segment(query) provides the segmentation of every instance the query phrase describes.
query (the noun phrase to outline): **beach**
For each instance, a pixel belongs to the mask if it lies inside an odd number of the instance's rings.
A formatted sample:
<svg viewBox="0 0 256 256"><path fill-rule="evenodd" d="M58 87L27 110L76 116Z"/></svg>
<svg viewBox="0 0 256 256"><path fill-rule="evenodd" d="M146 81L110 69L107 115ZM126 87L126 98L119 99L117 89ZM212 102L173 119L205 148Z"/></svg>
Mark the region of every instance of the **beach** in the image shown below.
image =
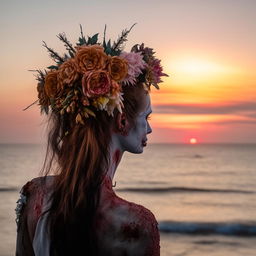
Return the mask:
<svg viewBox="0 0 256 256"><path fill-rule="evenodd" d="M161 252L162 256L173 255L206 256L236 256L241 255L254 256L256 249L256 191L255 187L256 181L256 144L201 144L196 145L174 144L148 144L143 154L138 155L125 153L113 180L116 185L114 189L117 195L127 200L143 205L152 211L159 223ZM45 149L44 145L28 144L1 144L0 175L0 223L1 227L0 234L0 256L7 256L14 255L16 238L15 208L21 186L37 175L42 165Z"/></svg>

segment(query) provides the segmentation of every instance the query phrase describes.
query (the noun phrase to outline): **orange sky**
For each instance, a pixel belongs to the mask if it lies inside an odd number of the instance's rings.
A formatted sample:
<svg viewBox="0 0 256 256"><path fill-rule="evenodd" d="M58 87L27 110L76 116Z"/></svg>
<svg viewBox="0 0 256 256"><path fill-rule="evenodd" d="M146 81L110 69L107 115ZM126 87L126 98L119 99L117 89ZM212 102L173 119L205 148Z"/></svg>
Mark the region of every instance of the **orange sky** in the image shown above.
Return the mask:
<svg viewBox="0 0 256 256"><path fill-rule="evenodd" d="M256 74L255 70L256 62L256 20L255 16L256 2L252 0L233 0L213 1L209 0L141 1L72 1L46 1L42 2L14 0L0 4L1 20L1 36L2 60L0 64L0 142L7 143L36 143L44 141L44 125L45 117L40 116L39 108L35 105L26 111L21 110L36 99L36 81L32 73L28 69L43 69L53 63L42 45L42 40L57 51L62 53L66 50L56 36L59 32L66 32L67 36L71 42L76 43L79 35L79 24L82 24L86 35L90 35L99 32L101 38L105 24L107 24L107 36L115 40L120 33L122 29L130 27L134 22L138 23L130 33L125 50L129 51L132 45L143 42L148 46L154 48L164 67L164 71L170 75L160 85L160 91L153 89L151 95L153 107L153 112L151 120L153 131L149 138L151 142L188 143L190 138L195 137L200 143L219 142L256 142L255 130L256 126Z"/></svg>

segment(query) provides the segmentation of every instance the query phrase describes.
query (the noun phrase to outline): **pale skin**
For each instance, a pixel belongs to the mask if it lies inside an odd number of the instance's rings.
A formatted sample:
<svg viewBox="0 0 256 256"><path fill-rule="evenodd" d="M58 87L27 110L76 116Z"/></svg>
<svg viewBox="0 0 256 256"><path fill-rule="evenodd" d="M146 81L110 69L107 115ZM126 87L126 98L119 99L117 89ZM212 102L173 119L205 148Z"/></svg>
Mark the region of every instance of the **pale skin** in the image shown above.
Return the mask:
<svg viewBox="0 0 256 256"><path fill-rule="evenodd" d="M150 97L147 93L144 107L138 115L136 119L135 126L131 127L124 113L118 114L115 125L116 129L113 130L110 146L110 150L111 162L106 177L101 189L101 194L96 225L97 235L101 245L100 250L100 255L110 255L114 256L121 255L133 256L160 255L158 231L156 227L156 220L150 211L144 207L127 201L117 196L112 188L112 182L118 165L125 151L138 154L143 152L143 148L146 146L147 136L152 130L148 122L148 118L152 111Z"/></svg>
<svg viewBox="0 0 256 256"><path fill-rule="evenodd" d="M112 134L110 146L110 157L111 155L110 163L110 167L107 173L108 176L113 180L117 167L120 162L124 152L126 151L132 153L138 154L143 152L144 145L146 147L147 135L153 132L148 121L148 116L152 113L150 95L145 95L146 99L144 108L139 114L136 119L135 127L130 127L129 121L127 119L124 113L119 113L116 120L115 127Z"/></svg>

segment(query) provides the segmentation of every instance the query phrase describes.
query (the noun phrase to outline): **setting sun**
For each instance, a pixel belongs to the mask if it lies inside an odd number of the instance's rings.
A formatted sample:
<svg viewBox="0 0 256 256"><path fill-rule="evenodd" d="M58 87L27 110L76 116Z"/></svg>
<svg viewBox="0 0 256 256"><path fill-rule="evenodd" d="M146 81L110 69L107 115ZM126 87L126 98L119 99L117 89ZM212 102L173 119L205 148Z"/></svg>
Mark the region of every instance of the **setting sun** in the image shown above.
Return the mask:
<svg viewBox="0 0 256 256"><path fill-rule="evenodd" d="M176 84L181 85L186 88L193 86L196 90L197 88L210 90L211 86L222 86L227 81L231 81L235 76L237 80L241 80L241 74L244 78L241 68L228 60L224 61L223 59L215 57L209 56L199 56L197 57L193 56L189 57L190 56L182 57L178 57L171 59L171 63L168 65L171 73L173 74L172 79L172 83Z"/></svg>
<svg viewBox="0 0 256 256"><path fill-rule="evenodd" d="M180 61L176 63L176 68L184 73L197 74L203 74L208 73L206 74L215 73L220 73L228 70L227 69L227 68L217 63L209 61L210 60L191 58L192 59L186 58L188 59L180 60Z"/></svg>
<svg viewBox="0 0 256 256"><path fill-rule="evenodd" d="M190 144L197 144L197 139L195 138L191 138L190 140Z"/></svg>

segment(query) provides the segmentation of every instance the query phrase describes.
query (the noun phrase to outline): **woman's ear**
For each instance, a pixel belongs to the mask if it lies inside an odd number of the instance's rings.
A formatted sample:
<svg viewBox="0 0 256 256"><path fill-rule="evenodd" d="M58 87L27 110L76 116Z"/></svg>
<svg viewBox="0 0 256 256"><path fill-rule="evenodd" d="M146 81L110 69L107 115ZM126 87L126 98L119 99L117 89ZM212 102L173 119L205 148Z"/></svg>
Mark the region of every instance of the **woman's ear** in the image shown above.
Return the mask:
<svg viewBox="0 0 256 256"><path fill-rule="evenodd" d="M124 112L120 113L120 111L117 115L116 119L115 124L116 131L122 134L122 135L126 135L128 133L129 125L126 115Z"/></svg>

